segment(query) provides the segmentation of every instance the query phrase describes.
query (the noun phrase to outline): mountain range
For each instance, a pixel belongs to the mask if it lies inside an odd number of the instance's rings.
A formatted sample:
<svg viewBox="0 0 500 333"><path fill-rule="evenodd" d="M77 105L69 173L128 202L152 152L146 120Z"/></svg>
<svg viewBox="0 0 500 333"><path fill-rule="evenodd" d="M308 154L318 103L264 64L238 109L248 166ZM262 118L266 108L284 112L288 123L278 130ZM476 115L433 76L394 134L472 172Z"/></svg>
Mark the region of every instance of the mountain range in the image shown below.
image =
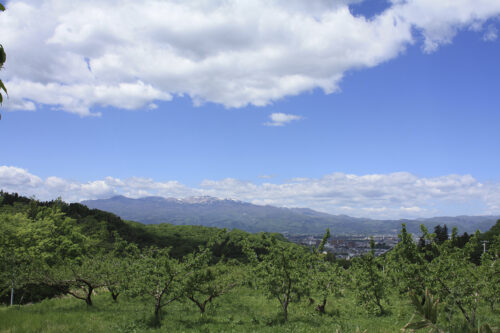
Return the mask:
<svg viewBox="0 0 500 333"><path fill-rule="evenodd" d="M302 234L321 234L328 228L337 235L361 234L365 235L386 234L396 234L400 229L402 223L406 223L408 230L413 233L420 234L420 225L423 224L432 231L433 227L439 224L446 224L451 232L451 227L457 227L460 233L465 232L472 233L477 230L486 231L498 220L500 216L473 216L437 217L421 219L381 220L366 218L357 218L345 215L333 215L319 212L306 208L287 208L257 205L245 202L227 199L220 199L206 196L181 199L157 197L147 197L134 199L123 196L115 196L108 199L88 200L81 203L91 208L95 208L111 212L125 219L149 224L168 223L176 225L199 225L232 229L239 229L250 232L276 232L293 235Z"/></svg>

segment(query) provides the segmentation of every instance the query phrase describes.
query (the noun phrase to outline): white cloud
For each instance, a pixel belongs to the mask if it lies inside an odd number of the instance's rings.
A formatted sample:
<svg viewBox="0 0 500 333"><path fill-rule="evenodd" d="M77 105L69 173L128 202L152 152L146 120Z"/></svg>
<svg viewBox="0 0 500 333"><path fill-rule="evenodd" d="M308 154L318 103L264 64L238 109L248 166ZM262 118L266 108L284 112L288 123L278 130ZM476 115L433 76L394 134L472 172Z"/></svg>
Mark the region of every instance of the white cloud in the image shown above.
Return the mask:
<svg viewBox="0 0 500 333"><path fill-rule="evenodd" d="M483 40L486 41L493 41L497 39L498 35L498 31L496 27L492 24L489 24L483 36Z"/></svg>
<svg viewBox="0 0 500 333"><path fill-rule="evenodd" d="M424 38L424 49L430 53L441 44L450 42L458 30L480 25L500 13L500 2L496 0L393 0L390 8L370 19L351 14L348 5L358 0L298 0L208 1L148 0L140 2L128 0L10 0L0 18L3 44L8 54L6 69L2 74L10 93L6 108L34 110L40 103L84 116L91 115L93 107L106 106L128 109L144 109L158 101L169 101L175 96L189 96L197 106L207 101L223 104L227 107L263 106L287 96L295 95L318 88L327 93L336 92L345 71L375 66L396 57L421 34Z"/></svg>
<svg viewBox="0 0 500 333"><path fill-rule="evenodd" d="M402 20L419 30L422 34L424 38L424 45L423 47L426 52L434 52L440 45L451 43L452 39L460 29L471 27L476 28L489 19L496 17L500 14L500 2L495 0L413 0L409 1L405 0L391 0L394 6L388 10L394 17L398 17Z"/></svg>
<svg viewBox="0 0 500 333"><path fill-rule="evenodd" d="M280 113L272 113L270 116L270 122L267 122L263 124L266 126L283 126L293 121L302 119L302 117L300 116L290 114Z"/></svg>
<svg viewBox="0 0 500 333"><path fill-rule="evenodd" d="M135 177L124 179L109 177L99 180L84 182L78 182L55 177L41 178L23 169L9 166L0 166L0 189L29 196L33 195L42 200L50 200L60 196L67 201L79 201L87 199L107 198L119 194L134 198L154 195L165 197L183 198L193 196L210 196L235 199L262 205L270 205L290 207L307 207L328 213L377 218L406 218L442 215L481 214L500 214L500 183L482 183L469 175L449 175L431 178L418 177L412 174L404 172L385 174L358 175L339 173L332 173L319 178L299 178L283 183L274 183L266 182L261 184L230 178L219 180L205 180L197 187L188 187L174 180L161 182L148 178Z"/></svg>

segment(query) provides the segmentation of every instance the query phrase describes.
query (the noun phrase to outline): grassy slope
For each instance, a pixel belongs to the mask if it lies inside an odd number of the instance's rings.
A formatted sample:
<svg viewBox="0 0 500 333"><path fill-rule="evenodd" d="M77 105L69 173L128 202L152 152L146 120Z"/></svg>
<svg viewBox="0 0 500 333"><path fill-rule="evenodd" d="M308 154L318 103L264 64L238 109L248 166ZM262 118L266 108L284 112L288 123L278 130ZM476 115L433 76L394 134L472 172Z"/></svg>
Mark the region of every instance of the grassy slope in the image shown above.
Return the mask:
<svg viewBox="0 0 500 333"><path fill-rule="evenodd" d="M12 308L0 307L0 332L257 332L334 332L338 330L342 332L355 332L358 327L369 332L399 332L414 312L407 301L396 298L391 299L390 314L382 317L367 314L363 309L356 305L353 298L349 295L333 300L327 306L327 314L322 316L315 313L312 306L308 306L306 301L299 304L291 305L289 322L283 324L279 320L279 309L277 301L267 299L256 291L246 287L241 287L232 293L217 299L207 313L202 316L191 302L175 303L165 309L162 328L154 328L149 325L152 312L152 303L146 300L130 299L120 297L118 303L113 303L109 294L102 292L95 296L94 307L88 307L81 301L70 297L48 300L35 304ZM481 321L487 320L496 326L500 326L500 314L498 310L487 318L480 316Z"/></svg>

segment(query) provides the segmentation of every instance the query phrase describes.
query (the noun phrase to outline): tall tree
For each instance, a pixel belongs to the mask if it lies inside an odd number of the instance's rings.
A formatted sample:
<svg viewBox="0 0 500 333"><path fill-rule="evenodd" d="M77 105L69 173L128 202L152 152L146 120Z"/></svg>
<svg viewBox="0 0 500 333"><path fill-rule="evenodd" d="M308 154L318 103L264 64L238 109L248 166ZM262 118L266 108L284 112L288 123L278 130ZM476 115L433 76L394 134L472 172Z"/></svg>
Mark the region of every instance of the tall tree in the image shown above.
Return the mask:
<svg viewBox="0 0 500 333"><path fill-rule="evenodd" d="M435 236L435 240L438 244L442 244L447 240L449 239L448 230L446 223L442 228L441 225L439 225L435 226L434 230Z"/></svg>

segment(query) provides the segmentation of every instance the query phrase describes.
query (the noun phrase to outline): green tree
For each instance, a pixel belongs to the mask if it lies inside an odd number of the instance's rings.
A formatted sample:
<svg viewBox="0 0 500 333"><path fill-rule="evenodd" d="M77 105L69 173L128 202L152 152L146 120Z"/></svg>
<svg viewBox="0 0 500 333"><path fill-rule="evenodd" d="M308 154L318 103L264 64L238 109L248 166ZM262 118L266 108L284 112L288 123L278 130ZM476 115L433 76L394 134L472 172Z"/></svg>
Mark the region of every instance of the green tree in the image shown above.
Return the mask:
<svg viewBox="0 0 500 333"><path fill-rule="evenodd" d="M344 270L335 263L331 263L326 260L326 254L320 254L313 258L314 262L312 277L312 286L315 293L319 295L320 299L320 303L316 306L316 310L321 313L325 313L325 309L329 295L339 295L341 290L344 276Z"/></svg>
<svg viewBox="0 0 500 333"><path fill-rule="evenodd" d="M418 295L423 295L427 285L427 265L428 263L423 254L418 249L417 244L414 242L411 234L407 232L406 225L402 224L401 232L399 235L399 242L392 250L387 253L387 270L389 275L397 287L400 293L403 294L411 290Z"/></svg>
<svg viewBox="0 0 500 333"><path fill-rule="evenodd" d="M475 264L471 262L471 255L474 253L479 241L479 231L474 235L463 249L458 248L453 245L456 232L454 232L452 239L446 241L440 245L435 242L430 243L438 251L438 256L431 261L428 266L428 276L433 283L429 284L431 293L439 298L446 307L449 322L456 307L463 315L469 327L473 328L476 324L476 311L482 298L482 280L481 271Z"/></svg>
<svg viewBox="0 0 500 333"><path fill-rule="evenodd" d="M19 235L19 230L25 226L29 222L25 215L20 213L13 215L4 213L0 215L0 294L4 294L10 289L11 299L10 304L13 305L14 301L14 294L16 289L22 287L28 280L29 263L30 261L23 246L22 241Z"/></svg>
<svg viewBox="0 0 500 333"><path fill-rule="evenodd" d="M329 262L327 253L323 252L327 241L331 237L330 230L327 229L318 247L313 250L313 254L311 257L311 272L312 292L319 296L321 302L316 306L316 310L323 314L327 303L327 300L330 295L339 293L343 278L343 269L335 263ZM310 296L310 304L314 303L314 299Z"/></svg>
<svg viewBox="0 0 500 333"><path fill-rule="evenodd" d="M376 305L379 315L383 315L385 312L382 302L386 297L387 289L388 287L386 278L376 257L374 252L375 246L373 239L371 239L370 242L371 251L354 260L353 264L350 269L353 275L352 284L359 302L369 309Z"/></svg>
<svg viewBox="0 0 500 333"><path fill-rule="evenodd" d="M139 258L139 250L136 245L132 243L127 243L116 232L114 236L115 240L113 251L102 255L102 274L104 281L106 287L110 293L113 300L116 302L119 295L129 289L132 283L134 262Z"/></svg>
<svg viewBox="0 0 500 333"><path fill-rule="evenodd" d="M205 313L207 305L211 303L216 298L229 292L235 287L239 285L243 282L244 278L240 267L220 261L214 265L209 265L208 261L205 261L200 268L188 277L185 288L185 295L190 300L198 307L201 313Z"/></svg>
<svg viewBox="0 0 500 333"><path fill-rule="evenodd" d="M40 207L35 220L28 219L28 221L18 232L18 236L22 241L22 246L28 257L33 258L37 258L42 262L50 266L57 264L64 258L76 259L84 254L91 249L92 241L81 232L81 228L77 224L75 220L68 217L56 207Z"/></svg>
<svg viewBox="0 0 500 333"><path fill-rule="evenodd" d="M75 260L69 260L63 261L43 271L42 281L50 285L65 286L67 290L67 293L78 299L84 300L88 306L93 306L92 296L95 289L106 286L104 275L108 263L102 260L102 256L96 255L91 256L84 256Z"/></svg>
<svg viewBox="0 0 500 333"><path fill-rule="evenodd" d="M185 288L185 296L197 306L202 314L206 312L206 306L211 303L214 299L223 295L229 292L235 287L244 282L244 271L240 268L236 259L226 260L221 250L228 247L232 242L225 228L214 236L207 242L206 247L200 247L200 251L190 256L189 258L197 269L192 272L186 280ZM230 245L233 249L236 244Z"/></svg>
<svg viewBox="0 0 500 333"><path fill-rule="evenodd" d="M489 251L483 254L481 258L481 263L480 270L483 281L482 288L482 293L485 299L489 303L492 313L494 310L495 304L500 301L500 234L491 240Z"/></svg>
<svg viewBox="0 0 500 333"><path fill-rule="evenodd" d="M441 225L439 225L435 226L434 230L435 238L434 240L439 244L443 244L445 241L449 239L448 230L446 223L442 228Z"/></svg>
<svg viewBox="0 0 500 333"><path fill-rule="evenodd" d="M50 267L60 264L63 258L77 258L82 255L85 250L87 238L81 234L74 220L67 218L59 210L48 207L42 207L34 214L30 205L22 205L18 207L8 207L0 216L0 260L2 285L5 287L7 280L11 287L12 295L15 288L20 288L29 284L45 284L42 272L48 272ZM28 215L34 217L29 219Z"/></svg>
<svg viewBox="0 0 500 333"><path fill-rule="evenodd" d="M193 255L189 255L182 261L170 257L170 249L148 248L141 254L134 267L134 275L131 286L130 291L133 295L143 296L144 295L151 295L154 301L154 319L156 325L161 325L161 312L164 307L181 298L184 294L186 280L198 266L198 261L193 258Z"/></svg>
<svg viewBox="0 0 500 333"><path fill-rule="evenodd" d="M310 255L305 249L278 242L274 237L269 241L268 254L260 256L261 261L257 267L257 273L260 284L270 298L275 298L280 302L284 320L288 321L288 306L293 302L299 301L301 297L309 293Z"/></svg>

